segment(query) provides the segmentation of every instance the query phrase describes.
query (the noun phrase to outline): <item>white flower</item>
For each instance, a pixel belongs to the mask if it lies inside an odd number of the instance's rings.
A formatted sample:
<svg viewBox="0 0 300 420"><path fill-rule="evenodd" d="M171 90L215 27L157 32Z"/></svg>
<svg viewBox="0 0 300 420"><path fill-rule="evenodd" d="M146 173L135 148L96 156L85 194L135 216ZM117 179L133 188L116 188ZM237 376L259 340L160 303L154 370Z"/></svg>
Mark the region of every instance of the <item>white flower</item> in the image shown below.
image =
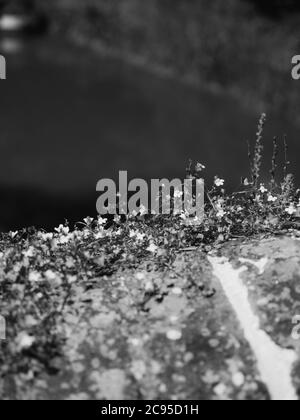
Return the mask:
<svg viewBox="0 0 300 420"><path fill-rule="evenodd" d="M167 335L167 338L172 341L177 341L181 339L182 337L182 332L178 330L169 330L166 335Z"/></svg>
<svg viewBox="0 0 300 420"><path fill-rule="evenodd" d="M143 215L141 216L148 214L148 212L147 208L143 205L141 206L139 211L140 215Z"/></svg>
<svg viewBox="0 0 300 420"><path fill-rule="evenodd" d="M146 235L141 233L137 231L130 230L129 236L130 238L134 238L138 241L143 241Z"/></svg>
<svg viewBox="0 0 300 420"><path fill-rule="evenodd" d="M138 338L132 338L128 339L129 342L132 346L137 347L141 345L141 340Z"/></svg>
<svg viewBox="0 0 300 420"><path fill-rule="evenodd" d="M149 282L146 282L145 286L145 290L149 292L152 292L154 289L154 285L152 281L147 281Z"/></svg>
<svg viewBox="0 0 300 420"><path fill-rule="evenodd" d="M75 283L77 281L77 277L75 276L68 275L67 278L68 283L71 284Z"/></svg>
<svg viewBox="0 0 300 420"><path fill-rule="evenodd" d="M146 235L141 233L137 233L137 240L139 241L143 241Z"/></svg>
<svg viewBox="0 0 300 420"><path fill-rule="evenodd" d="M30 282L37 282L41 280L41 276L38 272L34 271L32 271L29 275L28 279L29 279Z"/></svg>
<svg viewBox="0 0 300 420"><path fill-rule="evenodd" d="M224 179L216 178L214 182L214 183L217 187L221 187L224 186L225 181Z"/></svg>
<svg viewBox="0 0 300 420"><path fill-rule="evenodd" d="M243 373L241 372L237 372L233 374L232 379L233 384L237 387L241 387L245 382L245 377Z"/></svg>
<svg viewBox="0 0 300 420"><path fill-rule="evenodd" d="M268 198L268 202L275 202L279 199L276 197L271 194L269 194Z"/></svg>
<svg viewBox="0 0 300 420"><path fill-rule="evenodd" d="M136 277L137 280L141 281L145 279L145 274L143 273L137 273L135 277Z"/></svg>
<svg viewBox="0 0 300 420"><path fill-rule="evenodd" d="M289 207L284 210L290 215L292 215L296 213L297 211L294 205L294 204L291 203Z"/></svg>
<svg viewBox="0 0 300 420"><path fill-rule="evenodd" d="M63 245L63 244L67 244L70 241L72 237L72 235L63 235L65 236L61 236L59 239L59 243Z"/></svg>
<svg viewBox="0 0 300 420"><path fill-rule="evenodd" d="M65 226L61 224L58 228L55 228L55 231L60 234L67 235L68 235L70 231L69 227Z"/></svg>
<svg viewBox="0 0 300 420"><path fill-rule="evenodd" d="M152 253L156 253L158 249L158 248L152 241L151 243L147 249L147 251L151 252Z"/></svg>
<svg viewBox="0 0 300 420"><path fill-rule="evenodd" d="M196 168L195 168L197 172L201 172L201 171L206 169L206 168L203 164L199 163L197 163Z"/></svg>
<svg viewBox="0 0 300 420"><path fill-rule="evenodd" d="M51 270L47 270L44 274L45 278L54 286L58 287L62 285L62 280L59 275L59 274L54 272Z"/></svg>
<svg viewBox="0 0 300 420"><path fill-rule="evenodd" d="M106 219L105 219L100 216L99 215L98 220L97 222L100 227L106 224L107 223Z"/></svg>
<svg viewBox="0 0 300 420"><path fill-rule="evenodd" d="M220 384L217 385L214 389L215 394L219 397L221 398L225 398L226 392L226 388L225 384L220 383Z"/></svg>
<svg viewBox="0 0 300 420"><path fill-rule="evenodd" d="M27 349L31 347L35 341L35 338L31 336L24 332L21 332L17 337L17 343L18 347L20 350Z"/></svg>
<svg viewBox="0 0 300 420"><path fill-rule="evenodd" d="M181 288L179 287L175 287L172 289L172 293L179 296L179 295L183 295L181 294L183 293Z"/></svg>
<svg viewBox="0 0 300 420"><path fill-rule="evenodd" d="M43 241L50 241L52 240L54 235L52 234L54 233L41 233L41 235L40 236Z"/></svg>
<svg viewBox="0 0 300 420"><path fill-rule="evenodd" d="M94 220L93 218L89 217L88 217L83 220L86 225L90 225Z"/></svg>
<svg viewBox="0 0 300 420"><path fill-rule="evenodd" d="M218 218L223 218L226 214L226 213L223 209L219 209L216 215Z"/></svg>
<svg viewBox="0 0 300 420"><path fill-rule="evenodd" d="M47 270L44 274L47 280L52 281L50 280L55 280L56 278L56 274L51 270Z"/></svg>
<svg viewBox="0 0 300 420"><path fill-rule="evenodd" d="M260 192L263 194L267 192L268 192L268 191L262 183L260 187Z"/></svg>
<svg viewBox="0 0 300 420"><path fill-rule="evenodd" d="M96 239L97 240L101 239L105 236L103 232L101 231L100 231L98 232L94 235L95 240Z"/></svg>

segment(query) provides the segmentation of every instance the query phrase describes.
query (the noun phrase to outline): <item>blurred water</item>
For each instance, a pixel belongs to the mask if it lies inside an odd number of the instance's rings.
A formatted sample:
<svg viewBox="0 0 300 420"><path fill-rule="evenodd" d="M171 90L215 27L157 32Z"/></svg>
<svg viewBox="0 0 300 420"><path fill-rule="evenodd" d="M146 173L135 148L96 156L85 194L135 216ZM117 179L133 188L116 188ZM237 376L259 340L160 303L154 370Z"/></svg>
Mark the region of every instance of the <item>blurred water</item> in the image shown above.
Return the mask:
<svg viewBox="0 0 300 420"><path fill-rule="evenodd" d="M74 221L89 214L95 214L96 183L101 177L117 178L118 170L129 170L129 178L184 177L187 162L190 157L205 164L207 168L206 177L208 183L215 173L225 178L230 189L238 188L240 177L248 175L247 140L254 139L258 116L262 110L258 108L254 111L246 110L238 102L223 95L213 94L186 86L178 82L164 79L109 58L100 58L91 52L52 38L23 40L17 39L0 40L0 53L6 54L8 65L8 80L0 82L0 191L1 195L0 222L2 229L11 229L34 224L38 226L50 227L66 218ZM295 160L299 151L299 129L279 115L271 114L266 134L268 141L267 152L270 159L272 136L288 134L293 167L299 179L300 171Z"/></svg>

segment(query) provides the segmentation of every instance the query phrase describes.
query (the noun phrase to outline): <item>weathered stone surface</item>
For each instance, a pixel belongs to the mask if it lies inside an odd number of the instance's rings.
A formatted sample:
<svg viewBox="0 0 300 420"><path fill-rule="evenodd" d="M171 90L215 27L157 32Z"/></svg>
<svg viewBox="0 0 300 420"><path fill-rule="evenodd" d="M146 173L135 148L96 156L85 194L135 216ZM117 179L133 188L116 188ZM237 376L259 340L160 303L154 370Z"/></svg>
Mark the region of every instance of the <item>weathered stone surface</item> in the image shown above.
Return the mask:
<svg viewBox="0 0 300 420"><path fill-rule="evenodd" d="M95 279L88 290L82 286L75 287L72 298L73 306L65 308L64 321L60 328L65 337L63 356L50 361L54 372L45 372L34 379L19 375L5 379L6 388L11 384L11 398L28 399L232 399L270 399L270 394L261 377L254 351L246 339L238 316L233 309L224 293L219 280L214 276L207 256L197 251L179 253L176 262L163 272L155 271L148 265L142 266L137 270L119 272L111 278ZM273 342L281 348L291 348L299 355L299 342L292 339L293 315L300 315L299 299L300 293L300 243L297 237L279 237L242 243L233 241L212 254L228 258L233 270L246 266L241 276L249 292L249 299L254 314L258 315L262 330L266 332ZM300 385L300 364L296 362L292 379L296 392Z"/></svg>

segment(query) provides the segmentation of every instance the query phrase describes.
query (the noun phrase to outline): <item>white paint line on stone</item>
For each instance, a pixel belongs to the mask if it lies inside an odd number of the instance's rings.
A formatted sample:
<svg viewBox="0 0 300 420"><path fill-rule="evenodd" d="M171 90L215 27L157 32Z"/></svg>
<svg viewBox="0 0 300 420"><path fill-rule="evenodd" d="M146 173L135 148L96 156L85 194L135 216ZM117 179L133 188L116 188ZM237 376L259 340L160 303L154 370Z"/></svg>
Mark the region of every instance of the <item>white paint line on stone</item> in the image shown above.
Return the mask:
<svg viewBox="0 0 300 420"><path fill-rule="evenodd" d="M262 275L264 272L267 265L269 261L269 259L265 257L257 261L249 259L241 258L239 258L239 260L240 262L245 264L246 263L253 265L259 270L259 275Z"/></svg>
<svg viewBox="0 0 300 420"><path fill-rule="evenodd" d="M293 385L291 376L293 365L297 359L296 353L292 350L284 349L275 344L265 331L260 328L260 321L257 315L253 311L248 298L248 290L240 276L241 273L247 270L247 266L239 269L235 270L226 258L220 258L209 256L208 258L213 268L214 274L219 280L225 293L235 312L243 330L245 337L249 343L256 358L259 372L262 380L267 387L271 396L272 400L298 400L297 394Z"/></svg>

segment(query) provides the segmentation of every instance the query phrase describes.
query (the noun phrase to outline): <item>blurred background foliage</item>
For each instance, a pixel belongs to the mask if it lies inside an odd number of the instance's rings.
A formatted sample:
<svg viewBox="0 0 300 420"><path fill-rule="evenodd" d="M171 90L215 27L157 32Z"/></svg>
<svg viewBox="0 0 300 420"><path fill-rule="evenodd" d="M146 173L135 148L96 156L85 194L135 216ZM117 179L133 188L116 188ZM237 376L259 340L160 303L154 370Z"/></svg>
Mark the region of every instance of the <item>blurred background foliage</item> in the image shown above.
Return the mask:
<svg viewBox="0 0 300 420"><path fill-rule="evenodd" d="M149 69L171 74L182 79L198 84L208 84L216 89L229 89L233 94L243 96L243 101L270 105L276 103L276 109L281 108L283 112L293 112L297 102L296 94L291 87L290 77L291 56L295 55L299 47L298 34L298 22L300 18L300 1L290 0L136 0L2 0L2 8L34 10L47 16L53 30L66 33L78 41L95 46L103 52L117 54L128 60L144 65Z"/></svg>
<svg viewBox="0 0 300 420"><path fill-rule="evenodd" d="M39 202L55 204L34 210L31 205L20 224L52 225L66 217L75 221L95 211L94 184L103 166L110 164L112 169L126 167L123 162L128 155L150 169L146 176L152 177L153 168L158 161L165 177L176 175L187 153L194 159L206 158L210 170L226 175L226 167L234 179L240 178L246 165L241 153L247 160L246 139L255 127L255 119L263 111L268 113L272 125L269 137L280 136L287 129L292 152L296 157L299 153L300 101L296 82L291 78L291 57L300 53L299 31L300 19L300 2L293 0L18 0L0 0L0 13L17 13L34 15L46 21L50 36L36 36L32 44L18 34L14 40L5 34L0 34L0 45L21 50L10 58L10 80L3 86L2 100L6 99L6 111L2 117L2 134L0 143L2 158L2 197L7 206L0 214L3 226L12 226L19 217L15 197L17 193L21 203L30 203L24 190L24 171L30 172L26 165L35 169L31 188L36 188L37 181L42 178L50 183L51 178L46 171L53 159L56 175L62 173L66 179L73 177L84 184L74 199L48 195L45 186ZM12 105L21 99L27 112L19 116ZM51 155L47 157L41 144L52 141ZM11 193L11 171L18 172L14 179L17 190ZM159 144L167 153L150 158ZM31 55L36 47L41 60L32 60ZM63 105L60 91L65 92L68 108ZM110 157L110 144L114 144L114 161ZM127 63L137 65L146 71L141 72ZM83 52L90 56L85 59L77 56ZM39 93L51 96L46 102ZM51 47L52 39L61 47ZM60 144L64 146L61 158L59 152ZM18 153L16 158L14 143L18 145ZM87 152L84 148L84 143L90 144ZM33 190L31 196L35 198L39 195ZM89 190L90 194L86 199L82 198ZM74 135L74 146L69 146ZM300 180L300 169L295 169ZM62 207L56 210L58 200ZM98 153L100 162L94 161ZM140 157L146 151L143 162ZM40 46L32 45L38 40ZM56 185L62 186L59 178ZM16 214L12 217L14 207Z"/></svg>
<svg viewBox="0 0 300 420"><path fill-rule="evenodd" d="M79 41L89 43L107 53L113 53L157 71L167 72L180 78L198 84L208 84L216 89L228 89L237 96L243 96L243 101L270 105L276 103L276 109L281 108L283 112L293 112L297 101L296 93L290 83L291 56L298 52L298 26L300 3L293 0L175 0L64 0L35 0L36 9L48 15L54 30L67 33Z"/></svg>

